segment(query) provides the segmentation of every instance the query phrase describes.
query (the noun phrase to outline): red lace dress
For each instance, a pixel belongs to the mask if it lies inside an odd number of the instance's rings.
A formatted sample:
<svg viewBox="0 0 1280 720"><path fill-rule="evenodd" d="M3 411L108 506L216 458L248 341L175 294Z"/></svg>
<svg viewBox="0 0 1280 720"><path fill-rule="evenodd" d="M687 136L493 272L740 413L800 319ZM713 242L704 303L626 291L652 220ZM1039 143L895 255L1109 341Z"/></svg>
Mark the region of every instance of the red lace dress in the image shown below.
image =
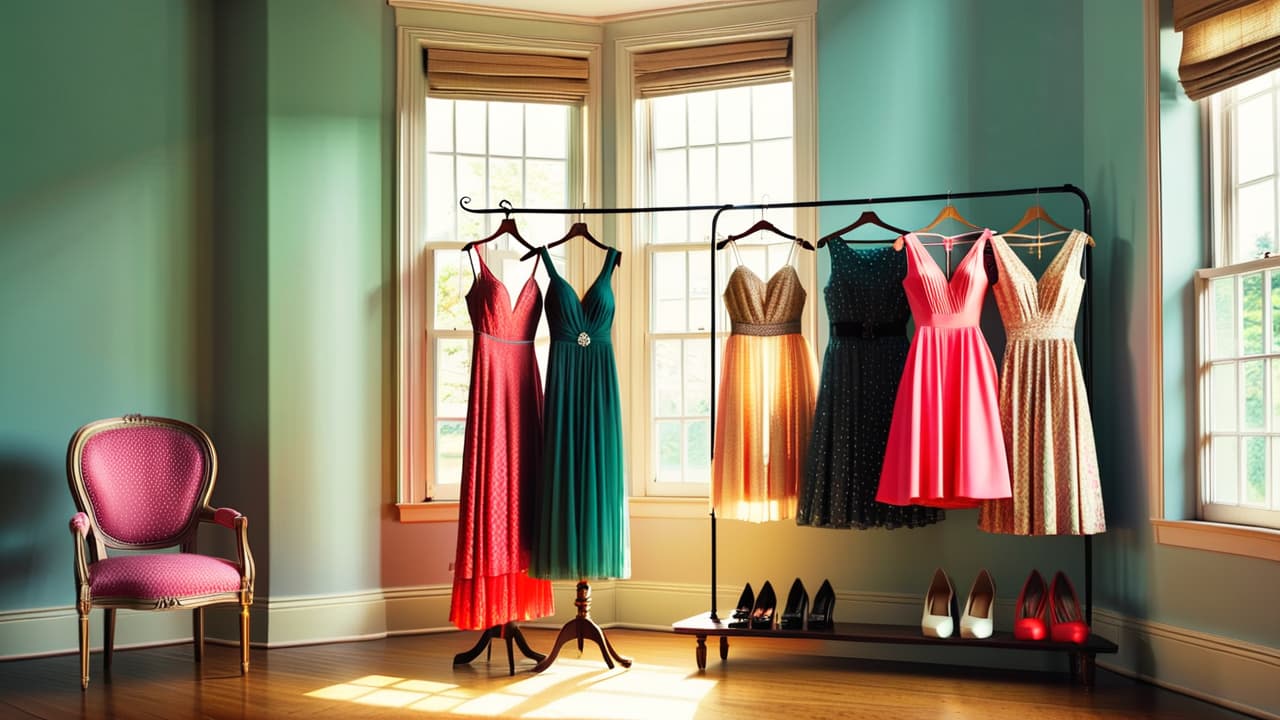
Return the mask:
<svg viewBox="0 0 1280 720"><path fill-rule="evenodd" d="M508 622L534 619L554 614L551 582L528 577L529 545L536 482L540 463L542 390L533 341L542 308L542 295L532 273L511 305L508 290L480 259L480 270L466 298L474 333L467 421L464 438L457 544L450 621L460 629L485 629Z"/></svg>

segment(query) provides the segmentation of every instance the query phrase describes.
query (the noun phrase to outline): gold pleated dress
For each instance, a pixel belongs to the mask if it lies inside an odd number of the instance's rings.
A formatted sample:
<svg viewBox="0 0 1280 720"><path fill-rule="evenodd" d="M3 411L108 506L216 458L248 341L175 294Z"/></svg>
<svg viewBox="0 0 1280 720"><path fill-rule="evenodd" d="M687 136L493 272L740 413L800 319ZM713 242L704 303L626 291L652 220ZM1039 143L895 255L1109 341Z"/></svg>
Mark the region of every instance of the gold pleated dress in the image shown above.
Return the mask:
<svg viewBox="0 0 1280 720"><path fill-rule="evenodd" d="M999 404L1010 473L1012 497L984 502L979 511L979 527L988 532L1024 535L1079 535L1105 532L1105 520L1089 401L1075 343L1076 320L1086 282L1079 271L1088 235L1074 230L1038 281L1000 235L991 239L1000 279L992 288L1008 336L1000 379Z"/></svg>
<svg viewBox="0 0 1280 720"><path fill-rule="evenodd" d="M744 265L737 267L727 281L724 298L732 329L726 344L718 402L710 501L718 517L756 522L775 521L794 517L812 424L817 389L815 355L800 331L806 292L793 265L787 264L765 282Z"/></svg>

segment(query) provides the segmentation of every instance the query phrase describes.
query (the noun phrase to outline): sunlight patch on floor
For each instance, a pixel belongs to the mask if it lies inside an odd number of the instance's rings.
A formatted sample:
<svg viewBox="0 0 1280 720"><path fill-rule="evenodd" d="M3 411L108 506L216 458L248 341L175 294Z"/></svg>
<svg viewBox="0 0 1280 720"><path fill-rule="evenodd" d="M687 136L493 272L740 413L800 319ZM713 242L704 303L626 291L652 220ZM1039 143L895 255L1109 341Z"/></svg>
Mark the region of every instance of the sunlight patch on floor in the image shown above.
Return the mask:
<svg viewBox="0 0 1280 720"><path fill-rule="evenodd" d="M665 720L681 720L694 717L699 703L715 685L716 681L690 674L688 670L659 666L605 670L598 661L561 659L552 667L540 674L514 678L507 684L487 692L461 687L454 683L379 675L370 675L310 691L305 696L319 699L343 701L372 706L395 707L434 713L444 712L481 717L573 718L590 717L605 720L624 720L661 717Z"/></svg>

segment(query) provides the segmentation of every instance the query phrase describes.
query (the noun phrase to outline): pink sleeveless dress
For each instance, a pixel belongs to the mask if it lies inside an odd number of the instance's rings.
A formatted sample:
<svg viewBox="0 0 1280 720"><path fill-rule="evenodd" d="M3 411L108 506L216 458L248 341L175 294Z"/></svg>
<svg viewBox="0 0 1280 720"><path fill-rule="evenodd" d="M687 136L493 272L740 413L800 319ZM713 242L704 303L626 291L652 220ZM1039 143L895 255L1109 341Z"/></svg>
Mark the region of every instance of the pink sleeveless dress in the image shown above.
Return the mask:
<svg viewBox="0 0 1280 720"><path fill-rule="evenodd" d="M915 504L945 508L973 508L984 500L1011 496L1009 474L997 400L998 380L992 355L978 324L988 281L982 257L991 233L987 229L958 264L950 281L913 233L905 235L908 271L903 283L916 327L896 397L896 401L876 500L893 505Z"/></svg>
<svg viewBox="0 0 1280 720"><path fill-rule="evenodd" d="M474 332L467 422L464 435L456 556L449 621L462 630L483 629L509 622L540 618L554 613L551 583L528 576L536 481L540 463L542 390L534 348L534 337L543 306L540 290L532 273L511 305L508 290L481 260L479 272L466 298Z"/></svg>

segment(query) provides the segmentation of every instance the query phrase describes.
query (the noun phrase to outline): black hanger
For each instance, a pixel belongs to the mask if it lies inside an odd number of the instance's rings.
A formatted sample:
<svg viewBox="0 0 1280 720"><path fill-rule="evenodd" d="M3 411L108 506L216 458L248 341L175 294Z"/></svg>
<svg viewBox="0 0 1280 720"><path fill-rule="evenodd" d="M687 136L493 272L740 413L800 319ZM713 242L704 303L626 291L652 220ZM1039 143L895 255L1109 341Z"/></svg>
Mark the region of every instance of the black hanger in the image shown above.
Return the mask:
<svg viewBox="0 0 1280 720"><path fill-rule="evenodd" d="M511 235L518 242L529 250L531 254L524 256L522 260L530 256L536 249L520 235L514 219L508 213L501 222L495 232L485 238L468 242L461 248L462 252L466 252L478 245L489 242L505 234ZM501 200L499 205L509 210L511 204L505 200Z"/></svg>
<svg viewBox="0 0 1280 720"><path fill-rule="evenodd" d="M889 242L882 240L845 240L840 236L864 225L874 225L893 232L899 236L905 235L908 231L889 224L883 220L873 210L866 210L854 222L831 233L818 240L817 247L821 248L834 239L849 243L867 242L876 243Z"/></svg>
<svg viewBox="0 0 1280 720"><path fill-rule="evenodd" d="M744 232L732 235L718 242L715 246L716 250L721 250L730 243L738 240L760 231L768 231L793 241L805 249L811 251L815 249L813 245L806 240L780 230L768 220L761 219Z"/></svg>
<svg viewBox="0 0 1280 720"><path fill-rule="evenodd" d="M604 250L615 250L614 267L621 266L621 252L597 240L590 232L585 222L574 222L567 233L561 238L544 246L548 250L564 243L576 237L582 237L592 244ZM531 248L521 259L522 261L531 257L536 253L537 249Z"/></svg>

